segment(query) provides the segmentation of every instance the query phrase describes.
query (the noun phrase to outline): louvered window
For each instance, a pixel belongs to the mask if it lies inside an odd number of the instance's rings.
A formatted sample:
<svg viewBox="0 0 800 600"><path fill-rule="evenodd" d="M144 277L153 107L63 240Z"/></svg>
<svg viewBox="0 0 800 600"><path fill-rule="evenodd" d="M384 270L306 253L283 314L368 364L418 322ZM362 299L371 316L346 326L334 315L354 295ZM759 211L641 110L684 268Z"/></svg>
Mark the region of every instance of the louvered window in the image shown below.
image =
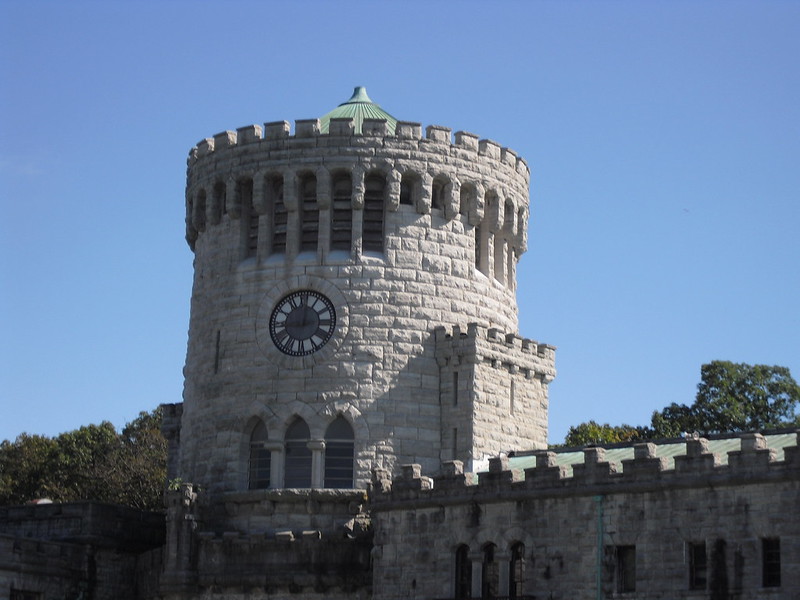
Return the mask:
<svg viewBox="0 0 800 600"><path fill-rule="evenodd" d="M383 177L378 175L370 175L365 180L365 186L363 218L362 250L367 251L383 252L384 197L385 193L385 181Z"/></svg>
<svg viewBox="0 0 800 600"><path fill-rule="evenodd" d="M241 217L243 230L245 253L245 257L254 257L257 253L259 221L259 216L253 206L253 181L248 179L238 182L237 187L238 198L241 205Z"/></svg>
<svg viewBox="0 0 800 600"><path fill-rule="evenodd" d="M300 195L299 199L300 211L300 251L313 251L317 249L319 222L319 211L317 202L316 187L317 189L316 177L312 175L307 175L301 178L299 187Z"/></svg>
<svg viewBox="0 0 800 600"><path fill-rule="evenodd" d="M288 216L284 200L284 195L283 182L280 177L270 181L268 188L271 196L272 236L272 253L285 253L286 249L287 226Z"/></svg>
<svg viewBox="0 0 800 600"><path fill-rule="evenodd" d="M334 177L333 184L333 190L331 224L331 249L350 251L352 235L352 188L351 179L348 174L342 174Z"/></svg>

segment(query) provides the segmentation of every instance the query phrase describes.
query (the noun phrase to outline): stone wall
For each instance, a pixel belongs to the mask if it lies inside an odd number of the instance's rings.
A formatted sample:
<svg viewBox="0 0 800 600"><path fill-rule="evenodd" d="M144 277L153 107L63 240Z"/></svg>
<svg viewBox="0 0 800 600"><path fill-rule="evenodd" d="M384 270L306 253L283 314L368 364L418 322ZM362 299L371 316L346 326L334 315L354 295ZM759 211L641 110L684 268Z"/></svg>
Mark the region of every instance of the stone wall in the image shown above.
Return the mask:
<svg viewBox="0 0 800 600"><path fill-rule="evenodd" d="M457 547L465 545L470 566L472 597L481 597L486 547L493 544L497 595L507 595L511 578L509 564L515 544L523 544L524 575L518 593L531 597L575 600L620 597L668 600L679 598L795 598L800 585L800 452L797 446L786 447L784 461L775 461L775 453L764 446L761 435L743 437L742 450L731 452L726 466L706 450L705 440L689 440L686 454L675 458L675 469L668 469L653 444L637 444L635 460L626 461L620 474L605 460L602 448L585 449L585 462L574 466L570 478L551 452L541 451L537 466L518 473L507 469L508 458L491 459L490 470L478 478L462 472L460 462L446 464L444 473L431 479L421 475L418 466L409 466L389 487L384 478L378 479L371 512L376 533L374 571L376 600L412 597L455 598ZM780 540L780 586L763 586L763 540ZM690 549L693 544L705 544L704 588L690 591ZM620 557L627 551L635 557L630 591L620 592Z"/></svg>
<svg viewBox="0 0 800 600"><path fill-rule="evenodd" d="M0 595L11 590L39 593L42 600L76 600L80 598L142 600L154 597L161 565L158 547L164 542L164 516L123 507L86 502L82 503L32 505L0 508ZM147 556L153 552L159 555L155 560L140 559L140 555Z"/></svg>
<svg viewBox="0 0 800 600"><path fill-rule="evenodd" d="M547 447L548 386L555 375L555 351L553 347L511 334L505 335L495 329L486 329L472 323L467 329L438 327L435 331L437 360L440 366L440 399L443 433L442 460L463 460L468 470L473 469L471 461L512 451Z"/></svg>

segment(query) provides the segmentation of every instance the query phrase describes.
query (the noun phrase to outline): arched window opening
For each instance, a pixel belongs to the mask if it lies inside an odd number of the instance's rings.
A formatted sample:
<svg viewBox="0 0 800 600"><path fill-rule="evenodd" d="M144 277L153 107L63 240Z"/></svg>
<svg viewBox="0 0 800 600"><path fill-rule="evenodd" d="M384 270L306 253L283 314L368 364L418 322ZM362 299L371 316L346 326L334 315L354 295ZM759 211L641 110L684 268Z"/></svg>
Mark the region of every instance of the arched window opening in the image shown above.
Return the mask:
<svg viewBox="0 0 800 600"><path fill-rule="evenodd" d="M250 179L242 180L237 183L237 194L241 207L241 213L242 229L244 241L244 253L245 257L254 257L257 253L259 225L259 216L253 205L253 181Z"/></svg>
<svg viewBox="0 0 800 600"><path fill-rule="evenodd" d="M298 418L286 429L285 440L285 461L284 488L310 488L312 471L312 453L308 445L310 437L310 429L304 420Z"/></svg>
<svg viewBox="0 0 800 600"><path fill-rule="evenodd" d="M445 202L445 193L449 182L447 179L437 176L432 182L431 205L433 209L443 209Z"/></svg>
<svg viewBox="0 0 800 600"><path fill-rule="evenodd" d="M509 565L509 598L513 600L520 598L524 595L525 569L525 546L521 543L515 543L511 548L511 555Z"/></svg>
<svg viewBox="0 0 800 600"><path fill-rule="evenodd" d="M299 217L300 227L300 251L315 251L317 246L319 223L319 210L317 202L317 186L316 177L311 174L301 176L299 189L300 193L299 203L300 211Z"/></svg>
<svg viewBox="0 0 800 600"><path fill-rule="evenodd" d="M365 187L363 217L362 244L363 251L383 252L383 232L384 210L385 180L382 175L372 174L365 178Z"/></svg>
<svg viewBox="0 0 800 600"><path fill-rule="evenodd" d="M271 253L285 253L286 248L288 213L284 201L283 177L274 177L268 181L267 188L269 199L272 229Z"/></svg>
<svg viewBox="0 0 800 600"><path fill-rule="evenodd" d="M214 184L213 191L213 197L214 201L213 204L215 212L214 216L217 221L221 220L221 216L227 214L227 208L226 204L227 196L227 190L226 185L222 182L219 181Z"/></svg>
<svg viewBox="0 0 800 600"><path fill-rule="evenodd" d="M506 201L504 208L504 212L503 229L509 232L512 232L513 228L514 209L513 205L511 201Z"/></svg>
<svg viewBox="0 0 800 600"><path fill-rule="evenodd" d="M204 231L206 224L206 193L204 189L201 189L198 193L196 202L193 208L194 213L193 218L195 228L199 231Z"/></svg>
<svg viewBox="0 0 800 600"><path fill-rule="evenodd" d="M419 180L419 177L412 173L404 173L401 179L400 200L400 204L407 205L414 205L416 198L416 191Z"/></svg>
<svg viewBox="0 0 800 600"><path fill-rule="evenodd" d="M455 558L455 569L454 598L457 600L467 599L471 598L472 565L469 559L469 549L467 545L461 545L456 549Z"/></svg>
<svg viewBox="0 0 800 600"><path fill-rule="evenodd" d="M331 240L331 249L350 251L352 236L352 182L349 174L338 174L333 178L332 189Z"/></svg>
<svg viewBox="0 0 800 600"><path fill-rule="evenodd" d="M477 192L473 184L463 184L460 190L460 201L459 210L460 214L465 215L469 213L471 207L477 205Z"/></svg>
<svg viewBox="0 0 800 600"><path fill-rule="evenodd" d="M482 575L482 584L481 597L484 599L489 599L497 597L499 588L499 566L495 558L496 548L495 544L487 544L483 550Z"/></svg>
<svg viewBox="0 0 800 600"><path fill-rule="evenodd" d="M265 489L270 486L271 468L271 452L266 447L266 443L268 439L267 430L263 422L259 421L253 430L250 436L249 455L249 468L248 489Z"/></svg>
<svg viewBox="0 0 800 600"><path fill-rule="evenodd" d="M520 208L517 213L517 232L516 232L518 236L522 236L524 230L525 220L525 212L524 208Z"/></svg>
<svg viewBox="0 0 800 600"><path fill-rule="evenodd" d="M324 488L346 489L353 488L354 462L354 435L351 425L340 415L328 427L325 434L325 459Z"/></svg>

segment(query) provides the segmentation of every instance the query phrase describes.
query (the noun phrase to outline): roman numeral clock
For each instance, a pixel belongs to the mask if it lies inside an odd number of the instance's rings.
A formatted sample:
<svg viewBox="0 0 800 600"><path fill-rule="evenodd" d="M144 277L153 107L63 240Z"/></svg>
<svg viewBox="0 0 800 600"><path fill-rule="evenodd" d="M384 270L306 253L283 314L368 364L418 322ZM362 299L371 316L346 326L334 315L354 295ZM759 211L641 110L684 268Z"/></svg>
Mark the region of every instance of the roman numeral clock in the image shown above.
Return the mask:
<svg viewBox="0 0 800 600"><path fill-rule="evenodd" d="M300 290L289 294L278 301L270 316L269 329L271 340L282 353L292 356L305 356L320 350L330 339L336 327L336 313L333 303L324 294L311 290Z"/></svg>

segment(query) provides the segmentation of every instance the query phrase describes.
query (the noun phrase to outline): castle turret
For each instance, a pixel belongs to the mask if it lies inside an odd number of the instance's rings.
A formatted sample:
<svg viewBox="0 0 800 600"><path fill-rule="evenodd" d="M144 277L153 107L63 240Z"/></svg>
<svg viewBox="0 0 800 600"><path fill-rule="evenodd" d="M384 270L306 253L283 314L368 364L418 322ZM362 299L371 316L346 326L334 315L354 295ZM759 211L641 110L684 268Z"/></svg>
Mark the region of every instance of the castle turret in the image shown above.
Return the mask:
<svg viewBox="0 0 800 600"><path fill-rule="evenodd" d="M248 126L204 139L191 150L188 161L186 201L187 240L196 255L177 475L213 493L260 488L366 488L373 466L391 470L401 463L418 463L431 470L443 459L473 460L502 449L543 447L546 443L547 384L554 374L552 348L517 338L516 263L526 248L529 174L527 164L512 151L475 135L434 126L398 121L370 100L364 88L357 88L350 99L320 119L296 120L293 134L287 121ZM469 347L435 335L438 326L470 333ZM499 439L489 434L489 426L500 420L506 433ZM478 393L460 399L458 389L472 390L478 382ZM511 352L508 359L495 352L498 343ZM487 418L486 428L472 422Z"/></svg>

